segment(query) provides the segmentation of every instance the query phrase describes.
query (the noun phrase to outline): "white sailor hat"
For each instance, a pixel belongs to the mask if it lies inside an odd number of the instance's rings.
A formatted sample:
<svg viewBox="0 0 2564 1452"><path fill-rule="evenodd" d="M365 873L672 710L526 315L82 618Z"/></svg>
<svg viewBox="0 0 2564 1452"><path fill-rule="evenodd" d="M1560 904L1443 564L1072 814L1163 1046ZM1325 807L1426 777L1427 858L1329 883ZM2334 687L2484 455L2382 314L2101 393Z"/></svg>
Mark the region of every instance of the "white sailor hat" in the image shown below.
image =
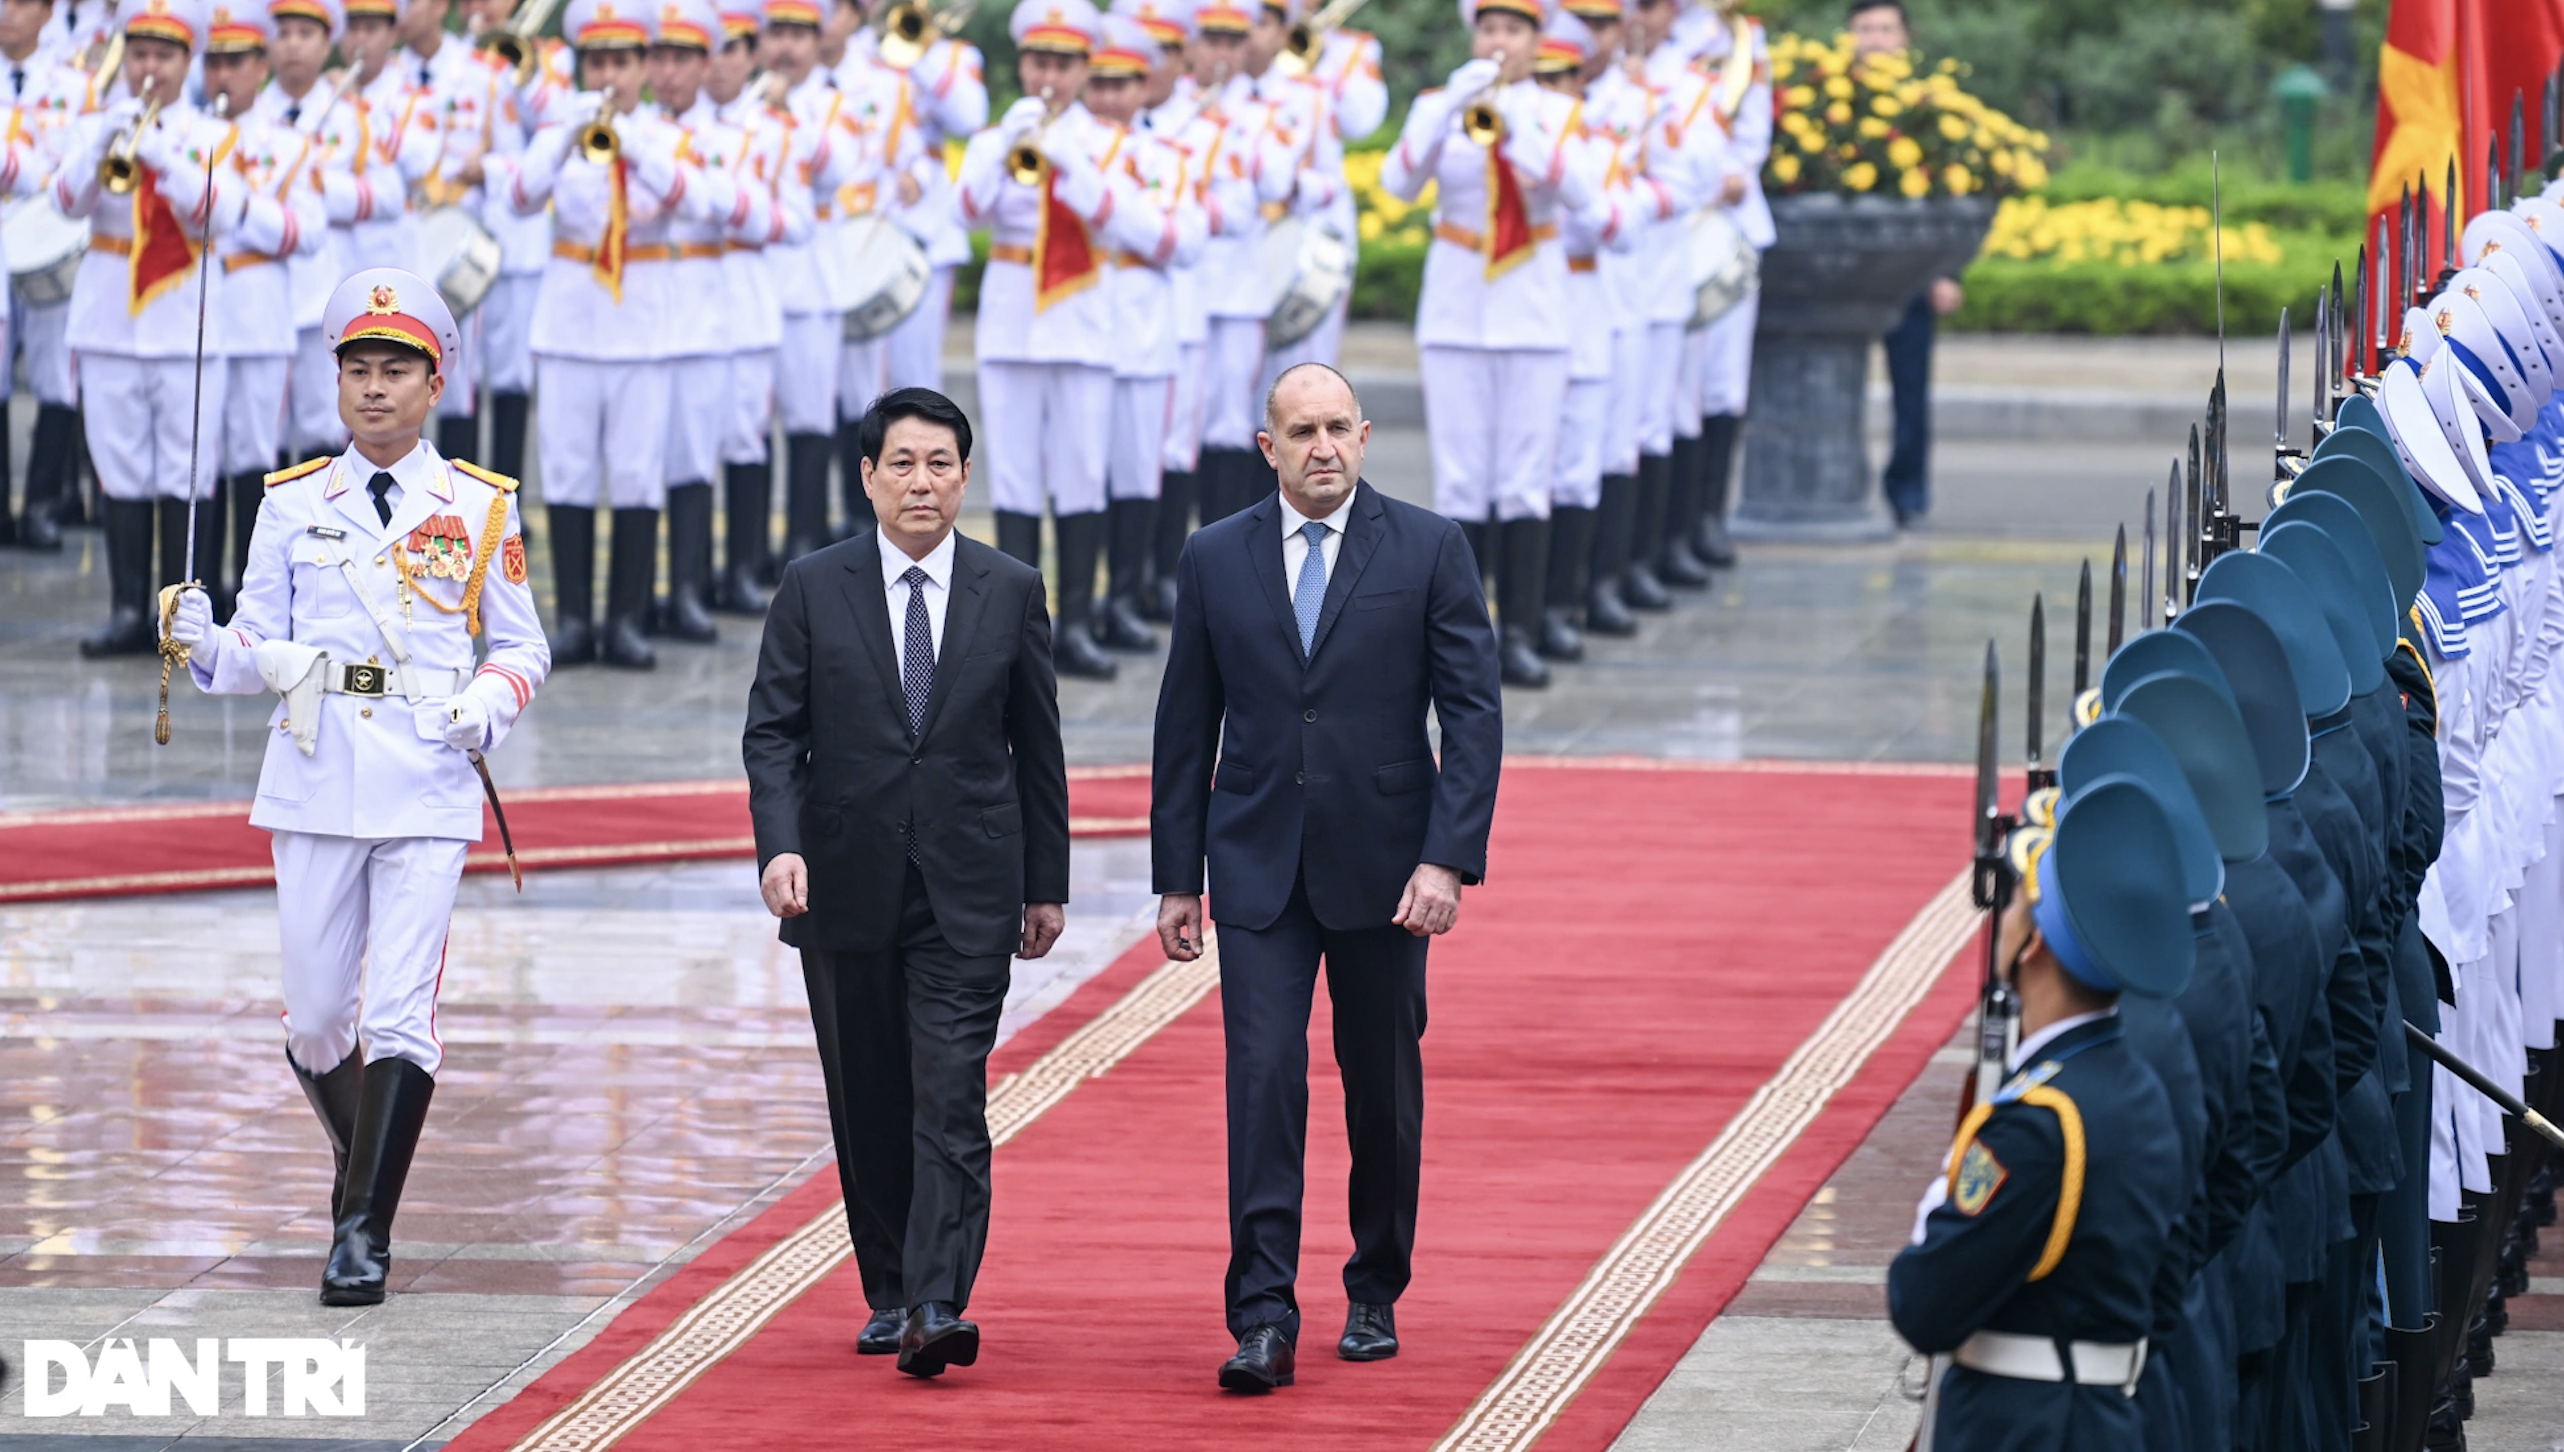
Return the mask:
<svg viewBox="0 0 2564 1452"><path fill-rule="evenodd" d="M563 16L562 33L578 51L645 48L655 40L655 6L646 0L571 0Z"/></svg>
<svg viewBox="0 0 2564 1452"><path fill-rule="evenodd" d="M1009 33L1019 50L1083 56L1093 53L1100 18L1088 0L1020 0L1010 16Z"/></svg>
<svg viewBox="0 0 2564 1452"><path fill-rule="evenodd" d="M1561 9L1550 18L1543 30L1534 61L1534 73L1546 75L1578 73L1591 55L1596 42L1592 30L1584 21L1573 14Z"/></svg>
<svg viewBox="0 0 2564 1452"><path fill-rule="evenodd" d="M2564 332L2558 332L2558 321L2564 321L2564 290L2554 290L2553 278L2541 281L2535 257L2524 257L2508 246L2493 245L2482 251L2471 266L2499 280L2508 289L2545 358L2548 374L2564 387Z"/></svg>
<svg viewBox="0 0 2564 1452"><path fill-rule="evenodd" d="M2537 315L2535 301L2521 297L2508 280L2488 267L2468 267L2453 276L2448 289L2460 293L2476 303L2508 349L2508 360L2520 373L2528 385L2528 420L2520 425L2527 428L2556 388L2555 363L2547 345L2555 336Z"/></svg>
<svg viewBox="0 0 2564 1452"><path fill-rule="evenodd" d="M439 373L460 349L459 329L449 307L432 283L410 272L397 268L380 267L361 270L344 279L329 296L322 320L323 333L334 353L354 342L378 340L407 346L427 355Z"/></svg>
<svg viewBox="0 0 2564 1452"><path fill-rule="evenodd" d="M286 18L301 18L323 25L334 43L343 34L345 19L344 0L270 0L267 6L271 38L276 25Z"/></svg>
<svg viewBox="0 0 2564 1452"><path fill-rule="evenodd" d="M2436 384L2426 383L2422 365L2409 358L2391 360L2381 375L2376 402L2401 460L2416 482L2444 501L2472 513L2482 513L2482 502L2465 465L2459 461L2458 447L2441 427L2431 393L2435 386L2447 408L2446 385L2454 371L2442 369Z"/></svg>
<svg viewBox="0 0 2564 1452"><path fill-rule="evenodd" d="M2564 327L2564 272L2559 272L2555 258L2520 211L2487 211L2470 220L2461 232L2459 256L2464 265L2479 265L2490 255L2512 255L2537 287L2539 299L2560 327Z"/></svg>
<svg viewBox="0 0 2564 1452"><path fill-rule="evenodd" d="M723 19L713 0L660 0L653 44L697 49L710 53L719 50L725 42Z"/></svg>
<svg viewBox="0 0 2564 1452"><path fill-rule="evenodd" d="M207 36L206 6L202 0L120 0L115 13L115 28L129 38L144 38L164 41L185 47L193 54L202 54Z"/></svg>
<svg viewBox="0 0 2564 1452"><path fill-rule="evenodd" d="M725 44L731 41L750 40L765 26L766 7L762 0L719 0L718 8Z"/></svg>
<svg viewBox="0 0 2564 1452"><path fill-rule="evenodd" d="M2452 284L2430 300L2422 312L2442 343L2431 359L2432 365L2462 368L2478 386L2474 391L2474 410L2504 442L2515 440L2535 419L2545 397L2531 399L2527 379L2506 340L2476 298Z"/></svg>
<svg viewBox="0 0 2564 1452"><path fill-rule="evenodd" d="M206 49L208 53L242 53L267 50L274 37L274 22L262 0L213 0L208 16Z"/></svg>
<svg viewBox="0 0 2564 1452"><path fill-rule="evenodd" d="M1098 26L1100 42L1092 54L1090 75L1099 78L1135 78L1143 76L1158 62L1160 43L1143 23L1125 15L1108 13L1100 17Z"/></svg>
<svg viewBox="0 0 2564 1452"><path fill-rule="evenodd" d="M1457 0L1463 25L1474 26L1479 15L1489 13L1507 13L1526 19L1537 29L1545 29L1549 18L1558 9L1557 0Z"/></svg>
<svg viewBox="0 0 2564 1452"><path fill-rule="evenodd" d="M1109 12L1111 16L1127 17L1144 27L1162 48L1180 46L1191 32L1195 8L1191 0L1114 0Z"/></svg>

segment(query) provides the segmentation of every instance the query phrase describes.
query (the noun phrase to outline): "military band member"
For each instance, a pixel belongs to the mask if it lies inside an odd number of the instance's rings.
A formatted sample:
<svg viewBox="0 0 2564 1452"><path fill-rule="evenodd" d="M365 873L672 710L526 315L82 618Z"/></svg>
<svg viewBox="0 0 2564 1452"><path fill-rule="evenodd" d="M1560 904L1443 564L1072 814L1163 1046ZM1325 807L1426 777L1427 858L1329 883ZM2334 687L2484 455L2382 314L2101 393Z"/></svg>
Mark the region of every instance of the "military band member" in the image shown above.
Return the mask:
<svg viewBox="0 0 2564 1452"><path fill-rule="evenodd" d="M670 588L657 622L657 632L680 640L711 641L718 635L709 613L713 586L713 481L720 472L730 417L730 372L755 300L737 295L730 242L735 235L765 239L772 230L772 195L752 172L748 133L721 116L703 86L724 25L711 0L663 0L657 35L648 57L652 88L661 112L682 136L682 146L702 169L727 174L736 200L722 216L678 214L668 225L675 258L669 265L671 384L666 466Z"/></svg>
<svg viewBox="0 0 2564 1452"><path fill-rule="evenodd" d="M77 357L89 453L105 500L111 615L105 631L82 642L83 653L95 657L149 652L157 635L150 617L154 501L158 502L160 584L220 577L220 524L198 530L194 560L186 559L187 498L210 499L218 472L226 376L216 353L198 378L199 288L222 288L224 273L198 267L203 248L238 224L247 188L225 164L237 140L234 127L197 109L185 96L187 68L206 42L207 8L200 0L123 0L115 20L127 43L114 98L75 125L52 183L54 202L67 216L92 219L91 245L74 283L66 339ZM102 167L132 180L129 188L103 185Z"/></svg>
<svg viewBox="0 0 2564 1452"><path fill-rule="evenodd" d="M2152 1320L2151 1282L2186 1194L2180 1144L2163 1084L2126 1041L2118 1009L2122 993L2168 999L2189 980L2194 950L2180 861L2163 806L2134 776L2109 775L2063 805L2053 829L2024 828L2009 845L2019 882L1999 926L1998 959L2021 1004L2020 1037L2000 1093L1971 1110L1918 1211L1914 1240L1889 1269L1889 1315L1910 1345L1937 1358L1925 1440L1934 1452L2039 1446L2135 1451L2148 1445L2135 1395Z"/></svg>
<svg viewBox="0 0 2564 1452"><path fill-rule="evenodd" d="M1567 261L1557 230L1560 216L1593 202L1602 179L1574 97L1540 89L1529 80L1549 0L1462 0L1472 30L1473 59L1454 72L1446 88L1421 92L1381 170L1384 187L1410 201L1430 182L1436 186L1434 240L1426 260L1416 326L1438 511L1462 523L1484 568L1496 566L1505 683L1537 687L1548 679L1535 647L1545 593L1550 484L1571 366Z"/></svg>
<svg viewBox="0 0 2564 1452"><path fill-rule="evenodd" d="M378 206L373 218L351 229L352 265L414 269L419 265L417 223L411 193L423 185L436 167L443 143L417 85L415 72L395 63L401 47L401 0L348 0L339 46L350 66L342 83L367 109L367 128L377 149L394 163L403 190L395 206Z"/></svg>
<svg viewBox="0 0 2564 1452"><path fill-rule="evenodd" d="M808 242L773 244L766 253L784 315L774 378L774 405L786 446L786 521L782 562L830 543L828 478L835 439L842 328L835 268L819 242L822 214L833 213L836 189L851 179L852 162L838 118L846 100L819 55L822 12L815 0L768 0L756 59L783 85L793 156L782 185L806 192L814 224Z"/></svg>
<svg viewBox="0 0 2564 1452"><path fill-rule="evenodd" d="M477 364L479 386L490 425L490 468L513 477L523 473L534 376L530 327L550 254L551 224L549 214L518 214L507 197L483 185L475 189L482 224L500 244L500 272L471 318L467 348ZM531 40L535 65L523 80L505 70L490 53L474 50L483 63L498 69L503 103L495 114L500 127L513 122L516 151L538 123L544 108L570 89L550 67L568 52L557 39ZM507 26L516 9L515 0L484 0L475 7L466 0L466 32L477 37Z"/></svg>
<svg viewBox="0 0 2564 1452"><path fill-rule="evenodd" d="M1196 467L1199 517L1205 525L1252 504L1271 480L1255 439L1261 424L1261 381L1270 298L1264 267L1265 209L1285 203L1296 180L1302 139L1293 136L1248 73L1255 15L1235 0L1206 0L1195 12L1195 82L1201 89L1199 104L1218 124L1220 144L1197 164L1247 183L1254 205L1239 213L1219 204L1198 276L1208 326L1201 363L1201 440Z"/></svg>
<svg viewBox="0 0 2564 1452"><path fill-rule="evenodd" d="M13 286L10 299L6 346L0 346L0 404L13 395L16 360L23 358L38 406L27 461L23 512L11 536L6 505L0 505L0 541L43 552L61 548L60 524L75 514L72 444L78 421L72 359L65 338L69 310L68 299L38 305ZM14 196L43 188L50 178L71 121L90 103L87 77L71 61L68 45L51 43L61 29L47 0L17 0L0 6L0 80L10 112L8 176L0 189ZM7 442L7 427L0 423L0 446ZM25 266L36 259L20 258L12 266Z"/></svg>
<svg viewBox="0 0 2564 1452"><path fill-rule="evenodd" d="M923 199L917 176L922 155L906 74L878 59L866 44L872 33L861 29L863 12L858 0L837 0L821 33L820 59L840 95L832 144L849 155L839 184L820 206L822 230L844 240L860 220L887 218L923 246L935 227L930 214L911 205ZM888 334L856 341L841 334L835 427L843 513L850 527L858 527L870 505L862 490L860 424L872 402L888 390ZM838 311L848 314L872 300L871 281L845 260L832 269ZM849 248L832 242L836 258L847 259Z"/></svg>
<svg viewBox="0 0 2564 1452"><path fill-rule="evenodd" d="M1647 329L1639 426L1640 453L1627 550L1617 577L1619 601L1629 609L1655 611L1671 607L1661 570L1674 528L1673 494L1697 448L1680 441L1698 437L1697 389L1687 332L1695 307L1683 227L1654 228L1645 245ZM1686 214L1721 194L1726 166L1724 139L1714 119L1710 84L1674 32L1691 13L1677 0L1635 0L1628 14L1632 53L1641 56L1634 79L1652 96L1655 126L1676 139L1691 181L1710 177L1707 194L1687 186L1681 199Z"/></svg>
<svg viewBox="0 0 2564 1452"><path fill-rule="evenodd" d="M1268 218L1291 213L1352 243L1359 238L1355 202L1344 177L1342 129L1333 114L1335 92L1285 52L1300 0L1278 0L1259 6L1248 40L1244 65L1259 98L1273 107L1275 128L1294 150L1294 181L1281 213L1268 210ZM1316 327L1292 344L1268 347L1255 394L1256 406L1284 370L1301 362L1321 362L1333 367L1340 361L1343 323L1349 309L1350 287ZM1269 469L1257 469L1258 494L1273 484Z"/></svg>
<svg viewBox="0 0 2564 1452"><path fill-rule="evenodd" d="M459 333L432 285L409 273L373 268L347 278L329 302L325 325L339 347L350 451L270 474L237 613L219 630L203 591L183 591L169 633L190 649L189 670L199 688L218 695L279 694L251 823L272 832L279 901L286 1057L326 1130L338 1168L330 1205L334 1240L320 1286L324 1305L371 1305L384 1299L394 1217L442 1062L434 1012L456 886L483 819L474 755L502 743L545 679L550 659L527 578L512 480L440 456L421 437Z"/></svg>
<svg viewBox="0 0 2564 1452"><path fill-rule="evenodd" d="M217 498L228 495L234 533L230 562L243 576L266 473L279 457L290 370L297 344L291 268L294 260L319 257L328 232L325 203L308 174L315 148L310 137L258 110L253 101L268 77L267 53L275 23L262 0L245 0L245 8L234 12L231 0L215 0L202 72L209 101L219 100L237 121L235 146L225 162L245 191L242 218L217 247L216 264L226 276L216 298L208 351L221 353L226 379ZM218 614L231 598L216 574L196 576L215 591ZM224 521L220 512L199 521L199 533L220 540Z"/></svg>
<svg viewBox="0 0 2564 1452"><path fill-rule="evenodd" d="M734 308L734 346L724 387L725 424L722 435L726 559L713 603L716 610L761 616L768 600L763 577L770 561L772 474L769 437L773 426L776 362L784 334L784 313L769 248L807 247L813 232L808 185L793 176L794 129L790 113L774 103L779 93L749 86L756 73L757 36L765 21L763 0L723 0L724 44L708 66L706 92L724 120L742 130L749 182L765 190L768 230L762 238L734 230L724 263Z"/></svg>
<svg viewBox="0 0 2564 1452"><path fill-rule="evenodd" d="M1103 284L1119 338L1108 449L1108 597L1097 610L1093 630L1098 643L1113 649L1150 650L1158 643L1141 619L1156 537L1156 513L1181 357L1176 324L1175 272L1198 262L1208 226L1202 208L1189 194L1187 156L1157 133L1138 124L1150 72L1160 65L1160 41L1141 21L1117 12L1101 18L1102 41L1092 60L1083 99L1098 120L1123 131L1123 166L1174 223L1155 252L1117 251Z"/></svg>
<svg viewBox="0 0 2564 1452"><path fill-rule="evenodd" d="M679 128L641 105L646 50L655 33L655 13L626 10L618 0L574 0L563 16L588 92L560 106L519 158L490 157L493 183L510 186L512 203L523 213L552 208L557 239L533 322L541 412L539 444L555 571L557 657L565 664L595 661L630 669L652 669L656 658L643 635L652 601L659 509L664 501L671 372L665 349L684 302L672 294L672 223L728 218L738 201L733 176L687 155ZM612 510L612 551L604 624L600 633L592 615L597 507Z"/></svg>
<svg viewBox="0 0 2564 1452"><path fill-rule="evenodd" d="M1679 458L1659 570L1677 584L1701 572L1695 566L1722 566L1734 562L1725 521L1732 469L1748 399L1759 293L1752 293L1688 341L1698 386L1697 407L1701 417L1697 455L1688 471ZM1766 38L1760 22L1737 12L1736 0L1702 0L1685 13L1698 20L1678 26L1677 44L1692 52L1710 82L1710 117L1723 139L1724 168L1712 203L1726 208L1748 242L1759 250L1770 247L1777 236L1759 178L1770 150L1773 119Z"/></svg>
<svg viewBox="0 0 2564 1452"><path fill-rule="evenodd" d="M1125 166L1128 134L1097 119L1080 101L1100 18L1086 0L1022 0L1010 17L1025 94L995 125L971 139L957 181L958 201L967 222L993 233L976 329L981 409L988 433L988 467L1001 549L1031 565L1040 559L1040 515L1047 502L1057 522L1059 623L1052 650L1060 674L1109 680L1117 668L1093 637L1092 604L1105 524L1114 370L1125 341L1104 278L1118 251L1156 258L1171 255L1177 224Z"/></svg>
<svg viewBox="0 0 2564 1452"><path fill-rule="evenodd" d="M972 258L968 233L956 214L946 158L947 143L962 142L986 126L989 106L981 51L959 36L940 35L911 59L910 49L895 44L885 49L878 33L868 28L856 36L850 48L904 73L919 152L906 169L915 187L901 187L891 214L923 240L932 272L923 299L886 337L884 368L887 388L942 388L943 340L948 326L955 273Z"/></svg>

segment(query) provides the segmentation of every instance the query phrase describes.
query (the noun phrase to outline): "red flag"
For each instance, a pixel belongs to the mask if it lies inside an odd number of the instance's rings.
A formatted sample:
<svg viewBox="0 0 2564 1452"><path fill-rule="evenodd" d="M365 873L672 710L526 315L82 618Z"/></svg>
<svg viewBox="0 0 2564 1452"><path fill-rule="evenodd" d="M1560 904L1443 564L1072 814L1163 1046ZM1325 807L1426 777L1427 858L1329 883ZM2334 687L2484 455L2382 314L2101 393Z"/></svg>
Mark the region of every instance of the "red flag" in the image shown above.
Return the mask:
<svg viewBox="0 0 2564 1452"><path fill-rule="evenodd" d="M1037 313L1064 298L1090 288L1101 276L1102 262L1083 219L1057 195L1057 173L1045 167L1041 211L1032 255Z"/></svg>
<svg viewBox="0 0 2564 1452"><path fill-rule="evenodd" d="M1501 143L1488 148L1488 217L1484 231L1485 277L1490 282L1534 255L1538 240L1528 217L1526 205L1512 165L1501 156Z"/></svg>
<svg viewBox="0 0 2564 1452"><path fill-rule="evenodd" d="M129 310L138 317L150 302L184 282L199 256L199 245L187 236L166 197L159 192L153 170L142 166L132 198L134 240L129 258Z"/></svg>

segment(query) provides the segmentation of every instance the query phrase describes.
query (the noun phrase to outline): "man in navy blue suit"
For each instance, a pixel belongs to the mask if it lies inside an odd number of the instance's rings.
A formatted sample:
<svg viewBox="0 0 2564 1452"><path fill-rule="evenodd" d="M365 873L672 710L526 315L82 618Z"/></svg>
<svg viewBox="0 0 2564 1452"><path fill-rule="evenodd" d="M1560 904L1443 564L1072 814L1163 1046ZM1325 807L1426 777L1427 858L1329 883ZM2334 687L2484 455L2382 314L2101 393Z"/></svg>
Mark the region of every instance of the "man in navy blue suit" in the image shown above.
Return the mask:
<svg viewBox="0 0 2564 1452"><path fill-rule="evenodd" d="M1205 951L1205 862L1216 917L1226 1043L1231 1245L1225 1304L1240 1349L1219 1372L1222 1387L1256 1393L1292 1384L1307 1105L1307 1030L1318 966L1326 966L1351 1153L1350 1212L1356 1249L1343 1274L1350 1307L1339 1356L1365 1362L1397 1353L1392 1306L1409 1281L1421 1166L1421 1057L1428 941L1455 925L1462 887L1482 880L1503 749L1498 652L1473 554L1456 522L1381 495L1359 477L1369 426L1346 379L1323 364L1299 364L1273 384L1259 441L1280 492L1193 535L1177 565L1178 600L1156 720L1151 844L1162 943L1172 959L1190 961ZM1438 766L1426 728L1429 709L1442 731Z"/></svg>

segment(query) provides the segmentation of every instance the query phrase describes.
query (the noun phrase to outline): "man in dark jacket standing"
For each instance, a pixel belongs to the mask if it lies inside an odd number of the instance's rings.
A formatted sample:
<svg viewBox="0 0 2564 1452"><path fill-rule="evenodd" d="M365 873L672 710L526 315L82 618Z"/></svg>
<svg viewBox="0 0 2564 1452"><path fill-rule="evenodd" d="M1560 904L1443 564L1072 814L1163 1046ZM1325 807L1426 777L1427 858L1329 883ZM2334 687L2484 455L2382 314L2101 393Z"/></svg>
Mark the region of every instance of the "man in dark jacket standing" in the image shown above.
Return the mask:
<svg viewBox="0 0 2564 1452"><path fill-rule="evenodd" d="M899 1370L923 1377L975 1361L979 1329L961 1318L984 1247L990 1203L991 1142L985 1121L986 1068L1009 983L1010 954L1041 958L1061 933L1070 866L1066 781L1043 583L1038 571L953 531L969 472L970 424L955 404L928 389L906 388L881 397L860 424L863 481L879 526L791 564L769 609L743 740L764 898L787 944L801 949L852 1239L871 1316L857 1340L860 1354L897 1353Z"/></svg>
<svg viewBox="0 0 2564 1452"><path fill-rule="evenodd" d="M1205 951L1205 867L1216 917L1226 1043L1231 1243L1225 1303L1240 1349L1219 1371L1223 1387L1254 1393L1292 1384L1299 1315L1295 1292L1304 1181L1308 1017L1321 958L1327 970L1352 1160L1349 1200L1356 1248L1343 1277L1351 1306L1338 1354L1362 1362L1396 1354L1393 1305L1409 1281L1419 1187L1427 943L1455 924L1462 886L1482 879L1503 747L1497 649L1472 552L1455 522L1382 496L1359 478L1369 426L1348 383L1330 367L1303 363L1275 381L1258 443L1279 477L1280 493L1195 534L1178 564L1178 602L1156 720L1151 843L1161 939L1170 957L1189 961ZM1426 733L1428 709L1442 730L1439 766Z"/></svg>

